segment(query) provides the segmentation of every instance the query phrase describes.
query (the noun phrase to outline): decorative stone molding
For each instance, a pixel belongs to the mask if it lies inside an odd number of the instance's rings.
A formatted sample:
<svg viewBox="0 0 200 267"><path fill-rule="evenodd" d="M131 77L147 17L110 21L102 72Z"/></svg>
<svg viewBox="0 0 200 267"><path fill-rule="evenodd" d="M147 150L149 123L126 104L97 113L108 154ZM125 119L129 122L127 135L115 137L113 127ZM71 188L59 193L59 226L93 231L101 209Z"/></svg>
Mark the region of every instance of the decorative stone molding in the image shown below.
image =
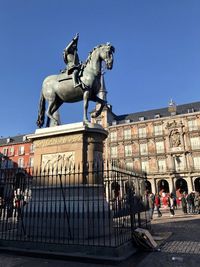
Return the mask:
<svg viewBox="0 0 200 267"><path fill-rule="evenodd" d="M37 148L45 147L53 145L58 145L72 143L77 143L82 141L82 136L80 135L72 135L70 136L63 136L51 138L48 138L40 140L35 140L34 142L34 146Z"/></svg>

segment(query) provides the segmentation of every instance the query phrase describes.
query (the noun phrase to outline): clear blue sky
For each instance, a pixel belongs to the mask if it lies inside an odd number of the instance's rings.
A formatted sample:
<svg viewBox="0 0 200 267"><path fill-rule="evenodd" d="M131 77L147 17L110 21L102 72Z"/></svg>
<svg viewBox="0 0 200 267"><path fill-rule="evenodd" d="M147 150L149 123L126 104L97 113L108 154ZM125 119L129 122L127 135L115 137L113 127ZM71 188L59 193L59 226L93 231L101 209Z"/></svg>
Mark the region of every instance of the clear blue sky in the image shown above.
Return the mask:
<svg viewBox="0 0 200 267"><path fill-rule="evenodd" d="M166 107L171 97L178 104L200 101L200 0L83 0L0 0L0 83L1 99L0 136L8 137L18 134L31 133L35 131L39 98L43 79L49 75L58 73L64 66L62 55L63 49L76 33L79 32L79 56L82 61L86 59L90 50L98 44L110 42L116 47L115 59L112 71L107 71L105 78L108 95L108 102L113 105L113 110L117 115L152 109ZM75 104L64 104L61 108L61 119L62 123L82 121L82 102Z"/></svg>

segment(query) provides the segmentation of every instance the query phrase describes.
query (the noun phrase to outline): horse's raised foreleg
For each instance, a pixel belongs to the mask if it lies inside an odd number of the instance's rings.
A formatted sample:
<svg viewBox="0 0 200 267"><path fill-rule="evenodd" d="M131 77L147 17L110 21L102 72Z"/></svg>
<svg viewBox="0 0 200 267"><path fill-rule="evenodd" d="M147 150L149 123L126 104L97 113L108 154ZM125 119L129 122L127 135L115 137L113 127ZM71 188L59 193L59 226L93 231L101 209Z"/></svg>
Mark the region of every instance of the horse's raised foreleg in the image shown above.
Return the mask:
<svg viewBox="0 0 200 267"><path fill-rule="evenodd" d="M107 102L106 101L102 99L97 96L93 99L91 99L95 102L99 102L97 103L101 104L99 108L92 116L92 118L94 118L98 117L101 113L104 107L105 105L106 107Z"/></svg>
<svg viewBox="0 0 200 267"><path fill-rule="evenodd" d="M83 106L84 110L83 111L83 120L84 122L88 122L88 118L87 114L89 101L89 91L85 91L83 95Z"/></svg>

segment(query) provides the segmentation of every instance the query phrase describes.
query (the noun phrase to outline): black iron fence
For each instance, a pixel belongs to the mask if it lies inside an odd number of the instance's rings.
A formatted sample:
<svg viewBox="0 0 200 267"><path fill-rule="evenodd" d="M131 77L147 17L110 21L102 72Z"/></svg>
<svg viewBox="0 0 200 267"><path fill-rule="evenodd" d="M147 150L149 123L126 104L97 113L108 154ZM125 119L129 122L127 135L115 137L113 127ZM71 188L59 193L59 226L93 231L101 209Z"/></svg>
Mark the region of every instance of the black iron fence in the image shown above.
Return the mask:
<svg viewBox="0 0 200 267"><path fill-rule="evenodd" d="M18 169L0 170L0 245L9 244L9 246L19 246L20 242L30 248L36 246L36 244L52 244L60 247L68 245L80 245L112 247L117 247L131 240L134 229L138 227L148 228L149 224L148 212L146 211L145 196L145 177L141 175L125 170L109 164L105 165L86 164L88 165L72 166L68 168L41 170L28 169L30 170Z"/></svg>

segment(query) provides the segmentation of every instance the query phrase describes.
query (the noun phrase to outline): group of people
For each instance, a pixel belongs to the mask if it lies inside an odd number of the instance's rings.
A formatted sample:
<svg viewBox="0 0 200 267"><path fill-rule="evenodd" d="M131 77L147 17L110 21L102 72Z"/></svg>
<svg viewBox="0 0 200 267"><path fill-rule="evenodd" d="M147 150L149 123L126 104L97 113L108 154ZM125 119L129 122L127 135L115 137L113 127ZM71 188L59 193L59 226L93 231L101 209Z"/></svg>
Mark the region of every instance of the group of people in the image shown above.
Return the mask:
<svg viewBox="0 0 200 267"><path fill-rule="evenodd" d="M175 194L171 193L166 193L162 192L161 194L157 193L155 194L151 193L147 193L147 203L149 211L150 218L153 219L153 215L155 211L158 217L162 217L162 213L160 210L161 207L165 209L169 209L170 215L171 217L175 216L175 210L179 207L181 206L184 214L200 214L200 194L197 192L192 192L188 194L184 192L178 197Z"/></svg>
<svg viewBox="0 0 200 267"><path fill-rule="evenodd" d="M181 198L182 209L185 215L186 214L200 214L200 194L197 192L192 192L188 194L184 192Z"/></svg>

